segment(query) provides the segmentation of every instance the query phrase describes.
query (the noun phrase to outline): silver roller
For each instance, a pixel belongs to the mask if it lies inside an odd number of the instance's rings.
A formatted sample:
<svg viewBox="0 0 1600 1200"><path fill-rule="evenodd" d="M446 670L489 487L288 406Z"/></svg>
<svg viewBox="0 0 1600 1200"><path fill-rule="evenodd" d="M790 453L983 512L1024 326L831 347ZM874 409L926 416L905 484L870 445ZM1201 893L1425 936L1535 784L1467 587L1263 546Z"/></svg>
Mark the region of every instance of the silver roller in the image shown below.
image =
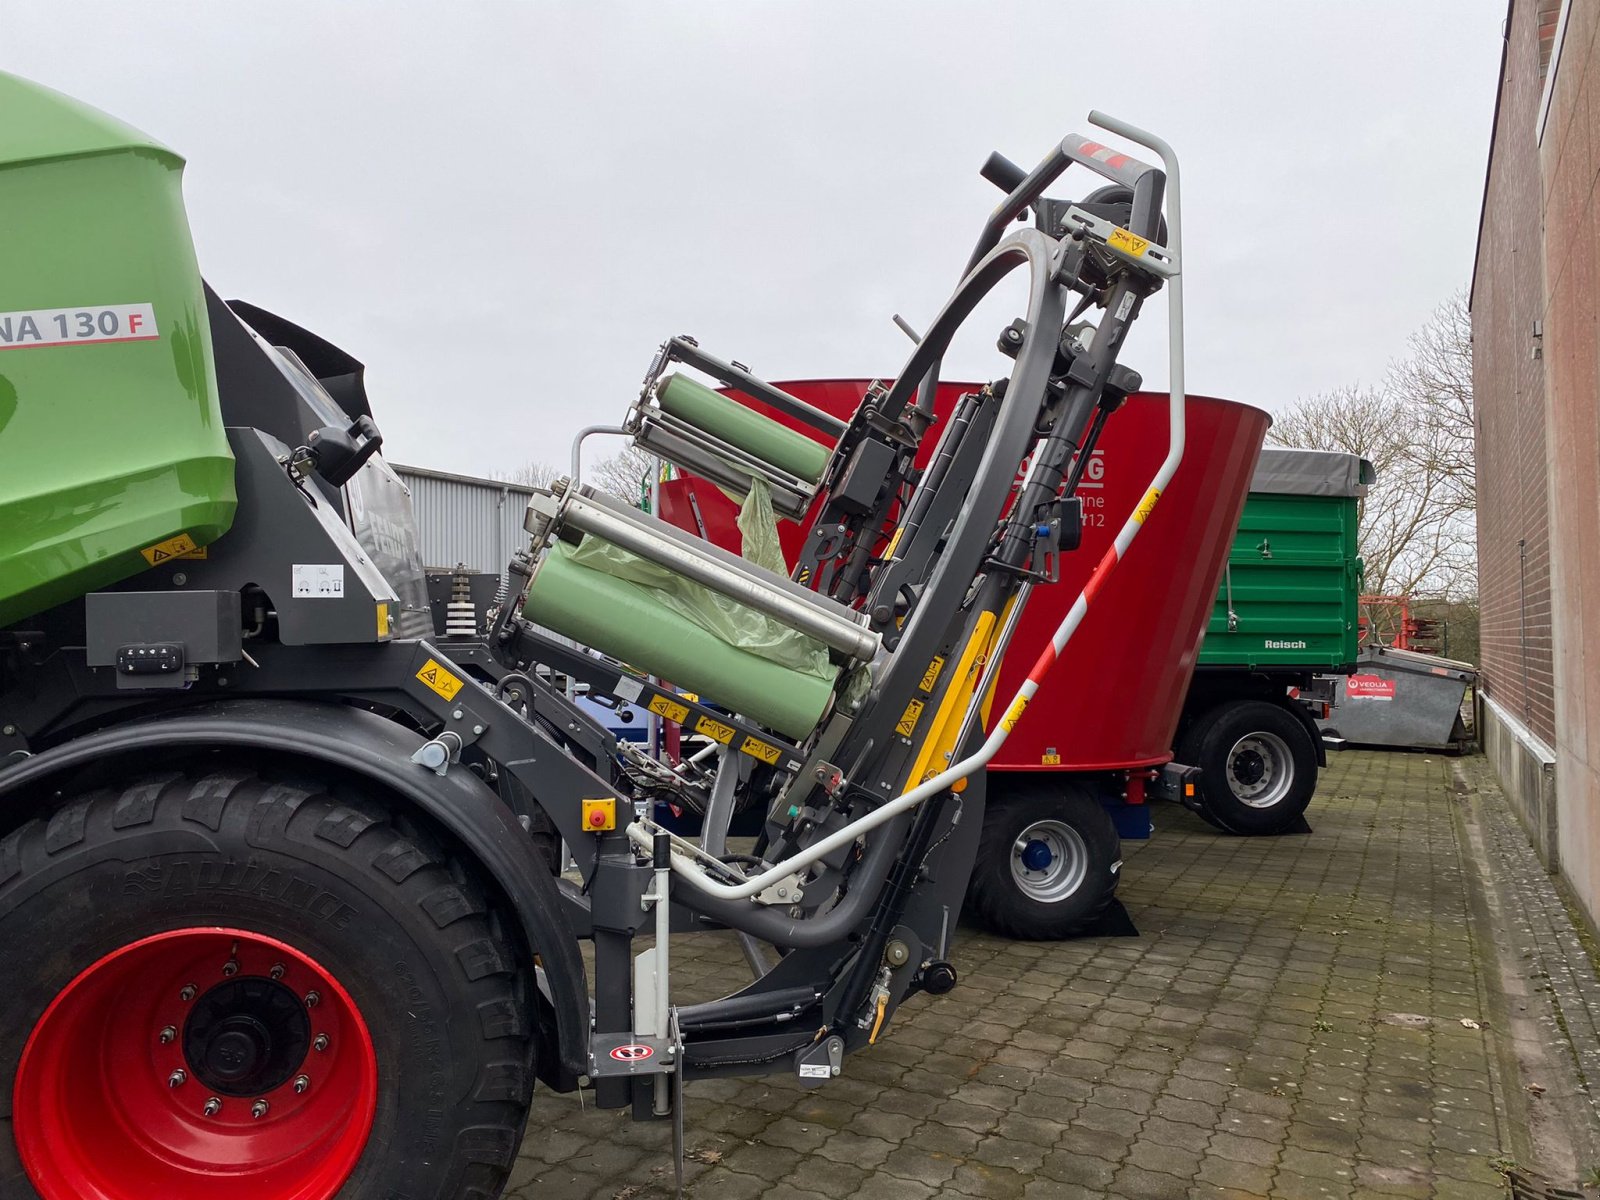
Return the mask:
<svg viewBox="0 0 1600 1200"><path fill-rule="evenodd" d="M783 577L754 566L719 548L694 540L647 514L607 502L589 489L569 489L561 498L560 525L601 538L735 600L817 640L856 661L871 661L880 647L880 636L865 628L851 610L819 596Z"/></svg>

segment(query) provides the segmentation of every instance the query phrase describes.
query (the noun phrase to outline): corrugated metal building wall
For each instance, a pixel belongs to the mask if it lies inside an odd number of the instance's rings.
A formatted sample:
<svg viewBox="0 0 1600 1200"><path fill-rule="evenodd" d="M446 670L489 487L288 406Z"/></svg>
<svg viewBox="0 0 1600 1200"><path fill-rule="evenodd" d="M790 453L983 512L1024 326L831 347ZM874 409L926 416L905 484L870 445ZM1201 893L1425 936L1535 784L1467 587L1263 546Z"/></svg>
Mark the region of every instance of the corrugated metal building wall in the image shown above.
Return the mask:
<svg viewBox="0 0 1600 1200"><path fill-rule="evenodd" d="M523 520L532 489L524 485L392 464L395 471L411 490L413 507L420 531L421 551L425 567L449 569L460 562L477 571L502 574L513 553L526 543Z"/></svg>

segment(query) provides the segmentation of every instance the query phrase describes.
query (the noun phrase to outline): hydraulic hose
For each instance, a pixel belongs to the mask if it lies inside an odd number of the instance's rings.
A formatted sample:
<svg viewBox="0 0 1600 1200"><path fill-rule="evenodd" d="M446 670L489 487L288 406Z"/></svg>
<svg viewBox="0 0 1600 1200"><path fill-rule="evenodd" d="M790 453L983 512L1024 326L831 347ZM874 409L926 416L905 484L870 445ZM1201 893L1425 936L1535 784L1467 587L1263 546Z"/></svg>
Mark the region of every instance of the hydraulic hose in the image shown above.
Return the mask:
<svg viewBox="0 0 1600 1200"><path fill-rule="evenodd" d="M694 889L722 901L746 900L810 867L814 863L983 768L994 758L1086 615L1088 608L1149 517L1183 459L1186 437L1183 342L1182 271L1170 276L1169 319L1169 449L1137 507L1130 515L984 742L975 753L759 874L734 885L710 880L699 867L674 855L671 867ZM1089 118L1092 123L1159 152L1167 172L1169 247L1173 263L1181 263L1181 210L1178 163L1170 146L1162 139L1095 110ZM627 834L636 847L649 852L653 833L640 822L629 824ZM868 856L893 839L881 838L869 845ZM852 888L845 904L868 889ZM749 928L748 921L739 921L740 928Z"/></svg>

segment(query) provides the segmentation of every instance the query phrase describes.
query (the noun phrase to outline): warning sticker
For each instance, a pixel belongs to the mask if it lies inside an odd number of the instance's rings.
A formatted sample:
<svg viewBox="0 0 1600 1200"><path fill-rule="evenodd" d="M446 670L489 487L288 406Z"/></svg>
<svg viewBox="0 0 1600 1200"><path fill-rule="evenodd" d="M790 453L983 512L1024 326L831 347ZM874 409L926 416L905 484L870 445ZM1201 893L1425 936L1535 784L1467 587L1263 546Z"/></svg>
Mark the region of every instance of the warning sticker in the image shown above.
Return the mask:
<svg viewBox="0 0 1600 1200"><path fill-rule="evenodd" d="M896 727L897 734L904 737L910 737L925 706L923 702L913 699L909 703L899 722Z"/></svg>
<svg viewBox="0 0 1600 1200"><path fill-rule="evenodd" d="M1353 674L1347 677L1346 690L1347 697L1389 701L1395 698L1395 681L1373 674Z"/></svg>
<svg viewBox="0 0 1600 1200"><path fill-rule="evenodd" d="M71 345L93 343L157 340L159 336L152 303L18 311L0 313L0 350L34 347Z"/></svg>
<svg viewBox="0 0 1600 1200"><path fill-rule="evenodd" d="M1133 518L1135 522L1142 526L1153 511L1162 493L1159 488L1151 487L1146 493L1135 512Z"/></svg>
<svg viewBox="0 0 1600 1200"><path fill-rule="evenodd" d="M158 565L169 560L191 557L205 557L204 551L198 548L190 536L185 533L143 549L141 553L151 565Z"/></svg>
<svg viewBox="0 0 1600 1200"><path fill-rule="evenodd" d="M687 706L669 699L664 696L656 696L649 702L648 709L670 721L681 724L687 719L690 711Z"/></svg>
<svg viewBox="0 0 1600 1200"><path fill-rule="evenodd" d="M447 701L453 700L463 686L463 681L445 668L434 659L429 658L416 676L419 681Z"/></svg>
<svg viewBox="0 0 1600 1200"><path fill-rule="evenodd" d="M1061 758L1060 754L1052 751L1047 751L1041 755L1041 765L1046 766L1058 766L1061 762Z"/></svg>
<svg viewBox="0 0 1600 1200"><path fill-rule="evenodd" d="M1021 719L1029 703L1028 697L1018 695L1014 700L1001 722L1003 729L1009 734Z"/></svg>
<svg viewBox="0 0 1600 1200"><path fill-rule="evenodd" d="M945 661L943 657L935 656L931 661L919 684L920 690L927 694L931 692L940 675Z"/></svg>
<svg viewBox="0 0 1600 1200"><path fill-rule="evenodd" d="M622 1062L635 1062L647 1060L653 1056L654 1052L653 1048L648 1045L635 1043L620 1045L610 1050L609 1055L612 1059Z"/></svg>
<svg viewBox="0 0 1600 1200"><path fill-rule="evenodd" d="M294 598L322 598L341 599L344 595L344 564L292 564L291 593Z"/></svg>
<svg viewBox="0 0 1600 1200"><path fill-rule="evenodd" d="M739 748L741 752L756 758L770 765L776 765L779 761L782 753L779 748L747 735L744 741Z"/></svg>
<svg viewBox="0 0 1600 1200"><path fill-rule="evenodd" d="M732 727L703 715L696 720L694 731L703 734L724 745L730 744L735 732Z"/></svg>
<svg viewBox="0 0 1600 1200"><path fill-rule="evenodd" d="M1108 244L1111 248L1122 251L1134 257L1142 257L1146 252L1150 244L1149 240L1132 234L1129 230L1116 226L1108 238Z"/></svg>

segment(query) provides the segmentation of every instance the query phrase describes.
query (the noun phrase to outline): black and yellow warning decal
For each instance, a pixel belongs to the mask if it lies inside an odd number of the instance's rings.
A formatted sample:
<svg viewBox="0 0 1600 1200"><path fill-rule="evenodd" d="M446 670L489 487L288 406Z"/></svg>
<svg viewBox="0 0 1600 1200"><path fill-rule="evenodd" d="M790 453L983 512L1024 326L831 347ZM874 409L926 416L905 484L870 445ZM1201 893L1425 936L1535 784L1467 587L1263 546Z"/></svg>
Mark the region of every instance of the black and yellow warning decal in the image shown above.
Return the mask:
<svg viewBox="0 0 1600 1200"><path fill-rule="evenodd" d="M664 696L655 696L649 703L648 707L651 711L664 718L675 723L682 724L687 718L690 711L687 706L672 700Z"/></svg>
<svg viewBox="0 0 1600 1200"><path fill-rule="evenodd" d="M199 547L187 533L183 533L159 543L142 549L141 554L151 566L176 559L207 557L205 550Z"/></svg>
<svg viewBox="0 0 1600 1200"><path fill-rule="evenodd" d="M909 703L896 727L897 734L904 737L908 737L914 732L918 720L925 706L924 702L913 699Z"/></svg>
<svg viewBox="0 0 1600 1200"><path fill-rule="evenodd" d="M740 752L756 758L770 765L777 765L782 755L780 748L769 744L754 737L747 735L739 747Z"/></svg>
<svg viewBox="0 0 1600 1200"><path fill-rule="evenodd" d="M1149 239L1140 237L1121 227L1115 227L1107 239L1107 244L1113 249L1120 250L1135 258L1144 256L1150 244Z"/></svg>
<svg viewBox="0 0 1600 1200"><path fill-rule="evenodd" d="M462 679L453 674L431 657L417 673L416 678L431 690L447 701L453 700L464 685Z"/></svg>
<svg viewBox="0 0 1600 1200"><path fill-rule="evenodd" d="M702 714L697 719L692 730L709 737L715 741L724 745L730 744L736 731L730 726Z"/></svg>

